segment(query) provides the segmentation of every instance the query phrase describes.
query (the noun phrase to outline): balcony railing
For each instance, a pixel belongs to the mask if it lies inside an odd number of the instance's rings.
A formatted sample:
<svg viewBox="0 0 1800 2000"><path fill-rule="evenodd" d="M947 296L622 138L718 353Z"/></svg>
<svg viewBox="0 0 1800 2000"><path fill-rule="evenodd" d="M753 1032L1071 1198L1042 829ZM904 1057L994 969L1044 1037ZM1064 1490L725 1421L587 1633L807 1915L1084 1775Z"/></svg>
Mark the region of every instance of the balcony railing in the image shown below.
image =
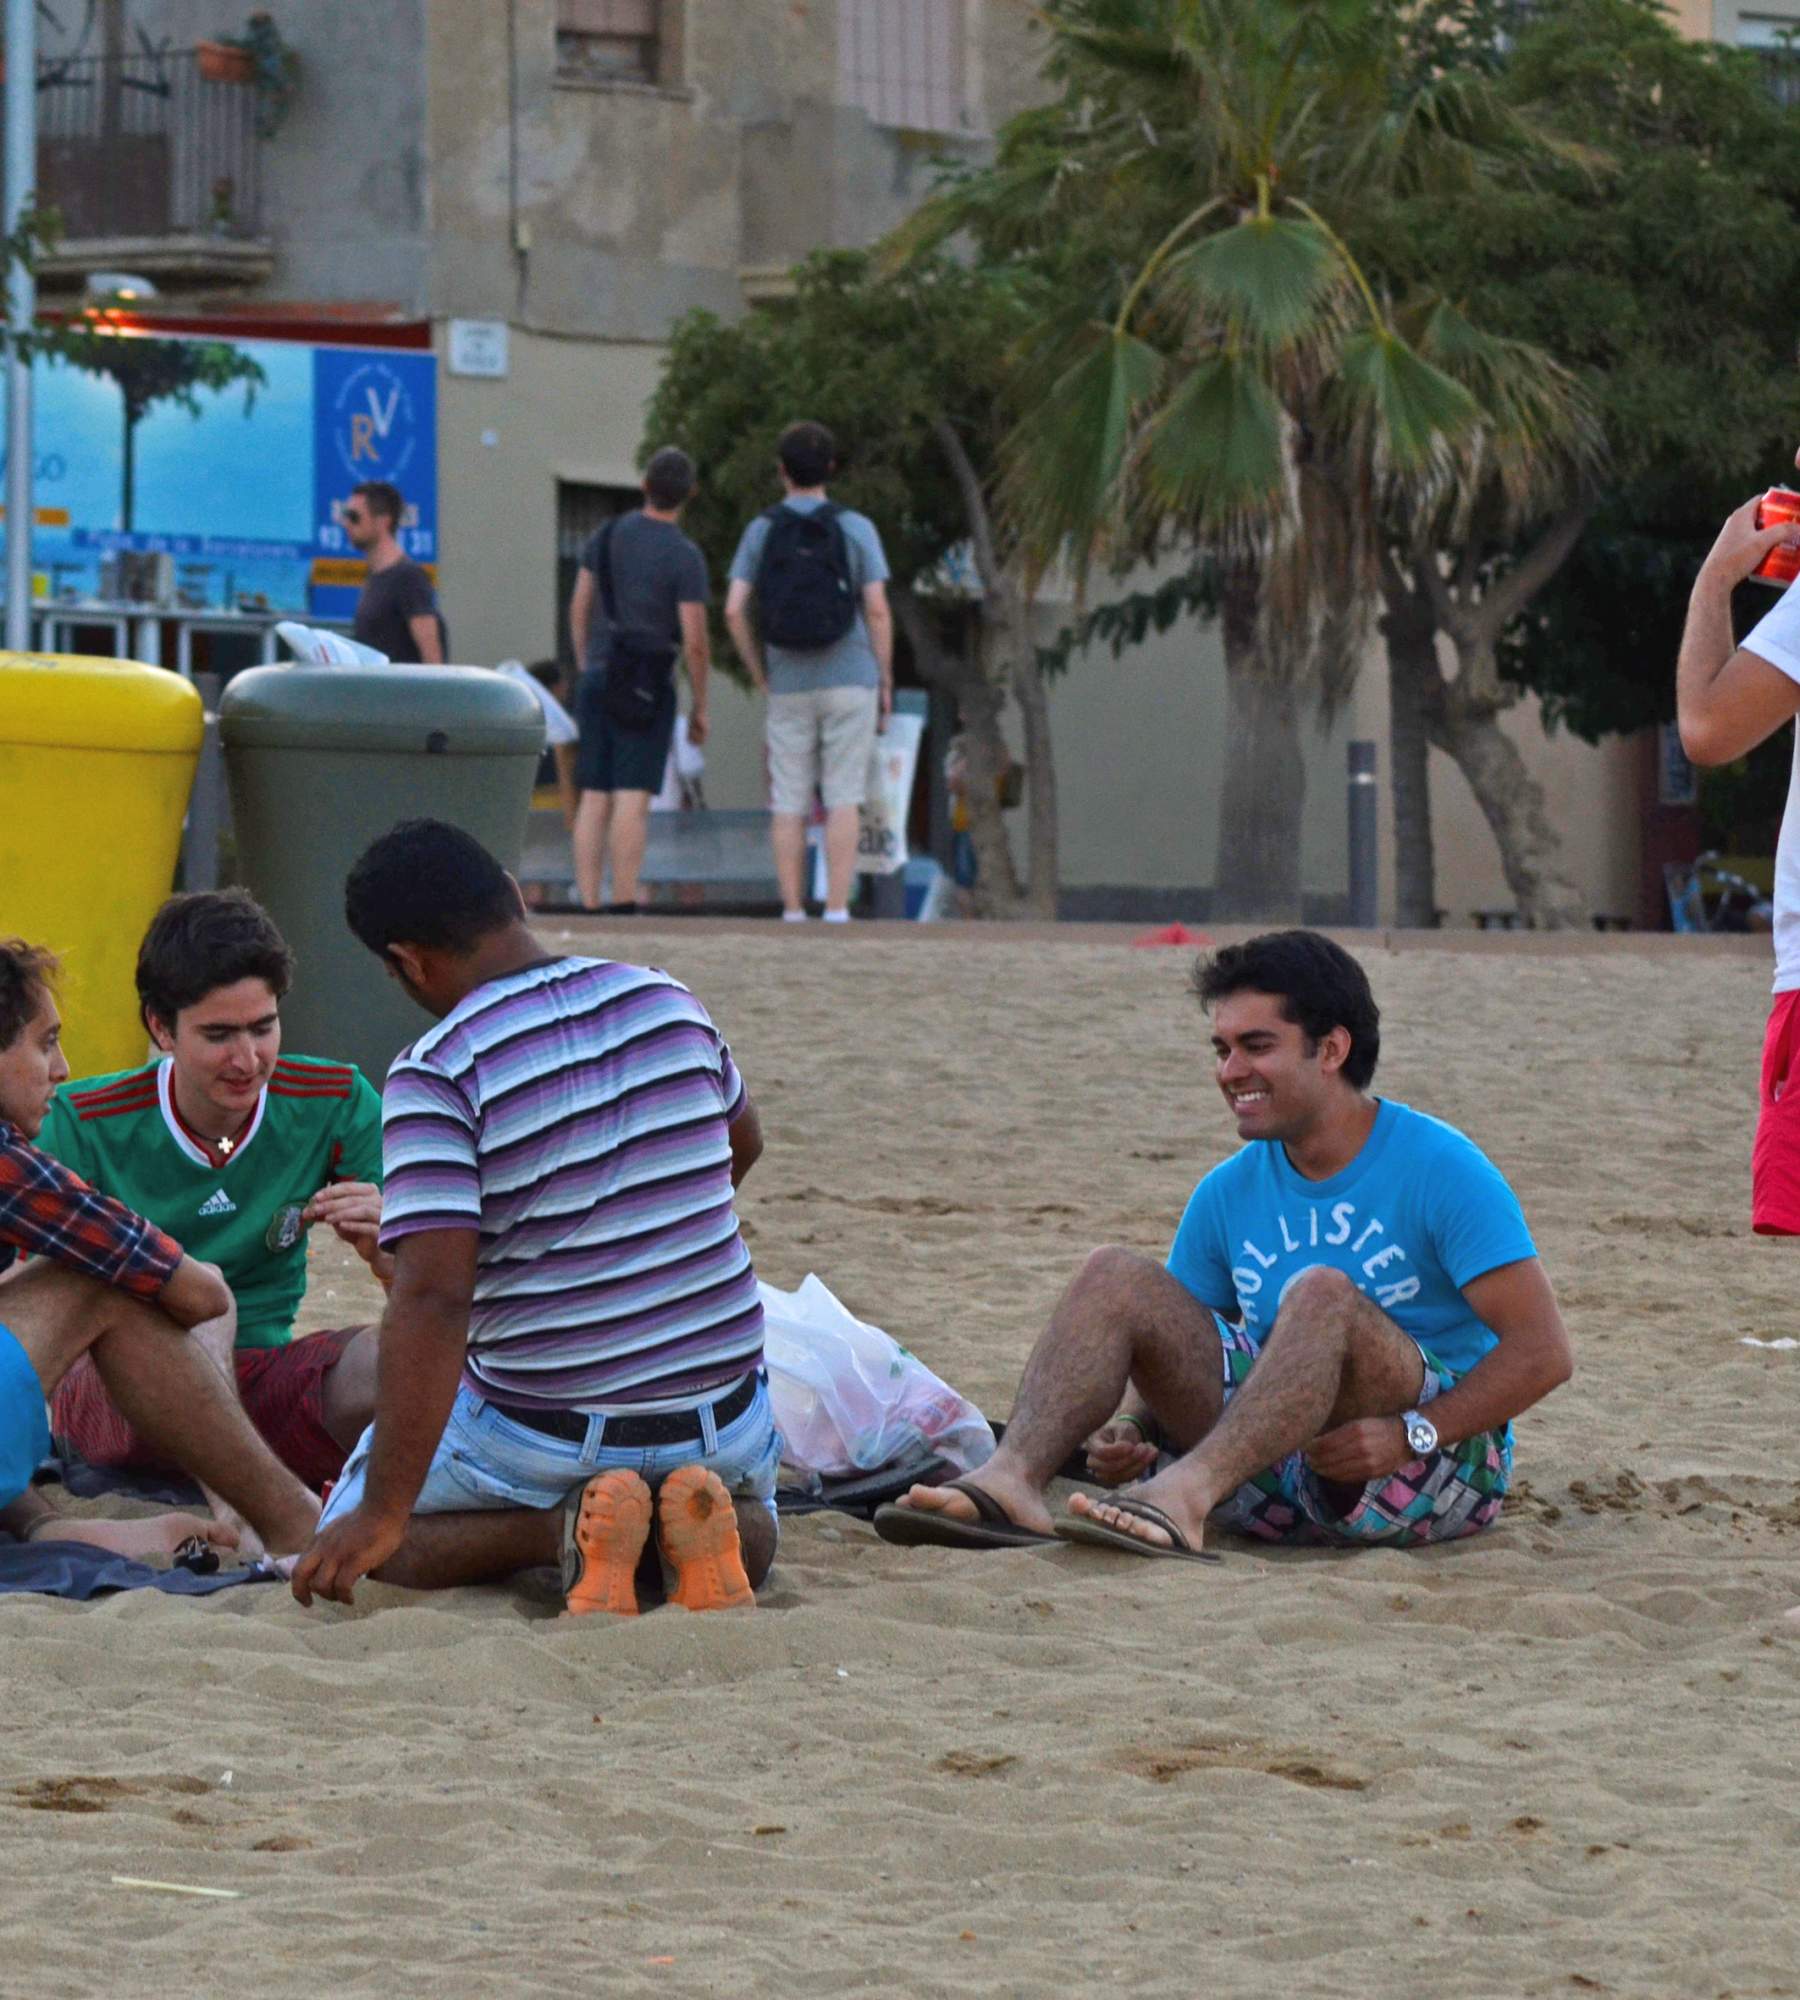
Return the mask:
<svg viewBox="0 0 1800 2000"><path fill-rule="evenodd" d="M199 55L192 51L134 56L49 58L40 62L37 83L39 208L58 211L63 241L210 237L244 242L261 234L260 150L255 128L255 90L246 82L216 80L202 73Z"/></svg>

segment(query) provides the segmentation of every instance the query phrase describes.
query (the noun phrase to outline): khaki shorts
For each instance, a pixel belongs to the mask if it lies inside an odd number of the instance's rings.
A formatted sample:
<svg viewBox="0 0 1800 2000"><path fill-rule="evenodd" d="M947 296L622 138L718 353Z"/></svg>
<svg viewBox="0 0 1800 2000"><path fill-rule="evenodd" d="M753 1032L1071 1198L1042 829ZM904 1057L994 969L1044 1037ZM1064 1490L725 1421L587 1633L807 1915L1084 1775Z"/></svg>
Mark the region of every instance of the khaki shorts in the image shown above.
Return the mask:
<svg viewBox="0 0 1800 2000"><path fill-rule="evenodd" d="M877 690L863 687L836 687L804 693L770 695L766 731L770 770L772 811L803 816L810 811L815 787L827 808L862 805L866 795L868 770L876 735L879 701Z"/></svg>

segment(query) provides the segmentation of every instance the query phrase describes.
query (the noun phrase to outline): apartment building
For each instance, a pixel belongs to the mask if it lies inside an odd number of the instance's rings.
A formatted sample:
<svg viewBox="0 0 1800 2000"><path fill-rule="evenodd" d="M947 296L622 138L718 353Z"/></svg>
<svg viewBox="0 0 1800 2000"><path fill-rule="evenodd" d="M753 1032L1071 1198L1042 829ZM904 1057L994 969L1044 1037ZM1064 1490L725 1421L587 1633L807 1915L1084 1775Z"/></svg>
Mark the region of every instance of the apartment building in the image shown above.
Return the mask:
<svg viewBox="0 0 1800 2000"><path fill-rule="evenodd" d="M81 489L79 460L99 459L116 487L114 428L90 451L61 454L70 505L40 483L40 534L68 538L39 556L40 590L78 606L146 565L220 664L231 661L233 620L346 609L358 575L333 522L336 500L360 474L397 475L412 504L407 539L436 569L457 658L484 662L556 651L576 553L593 526L632 495L643 416L671 323L696 306L727 316L781 290L790 265L815 247L873 242L922 198L938 157L978 158L992 131L1043 89L1030 0L266 0L254 29L240 0L53 0L40 30L40 177L65 231L41 278L48 302L131 280L123 327L234 343L261 373L207 395L202 425L175 399L126 424L125 495ZM1192 626L1068 674L1053 694L1069 907L1204 915L1227 739L1217 638ZM1591 905L1625 915L1637 907L1641 806L1652 747L1546 739L1531 711L1509 721L1544 783ZM1386 674L1377 650L1349 709L1326 735L1310 731L1303 878L1316 916L1344 910L1346 740L1386 741ZM1459 774L1441 757L1434 765L1440 897L1454 922L1509 902L1489 836ZM753 704L724 689L716 702L707 794L716 805L761 803L760 731ZM1800 0L1681 0L1689 31L1773 48ZM181 528L200 490L211 513Z"/></svg>

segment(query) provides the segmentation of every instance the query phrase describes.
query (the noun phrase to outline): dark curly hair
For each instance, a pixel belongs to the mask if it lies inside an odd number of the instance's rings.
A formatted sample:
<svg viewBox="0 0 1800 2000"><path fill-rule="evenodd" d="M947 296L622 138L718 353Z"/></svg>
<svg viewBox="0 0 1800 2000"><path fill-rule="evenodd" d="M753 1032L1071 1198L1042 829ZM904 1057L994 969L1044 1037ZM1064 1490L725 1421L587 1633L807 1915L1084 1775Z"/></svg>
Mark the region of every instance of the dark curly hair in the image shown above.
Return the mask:
<svg viewBox="0 0 1800 2000"><path fill-rule="evenodd" d="M1241 944L1224 947L1196 963L1191 986L1206 1010L1229 995L1249 990L1279 998L1284 1019L1299 1026L1312 1045L1338 1026L1351 1036L1351 1048L1341 1073L1356 1090L1365 1089L1373 1077L1380 1050L1380 1014L1363 968L1346 950L1322 935L1302 928L1262 934Z"/></svg>
<svg viewBox="0 0 1800 2000"><path fill-rule="evenodd" d="M11 1047L25 1031L38 1012L60 969L59 960L48 950L14 938L0 940L0 1051Z"/></svg>
<svg viewBox="0 0 1800 2000"><path fill-rule="evenodd" d="M520 915L515 889L500 863L472 836L459 827L432 818L403 821L372 843L354 864L345 886L345 915L350 931L370 950L383 957L396 943L470 954L482 938L506 926Z"/></svg>
<svg viewBox="0 0 1800 2000"><path fill-rule="evenodd" d="M172 895L158 910L141 943L136 966L136 989L146 1023L152 1014L172 1030L181 1009L195 1005L210 992L250 977L264 980L279 1000L288 991L294 971L294 957L268 913L242 888Z"/></svg>

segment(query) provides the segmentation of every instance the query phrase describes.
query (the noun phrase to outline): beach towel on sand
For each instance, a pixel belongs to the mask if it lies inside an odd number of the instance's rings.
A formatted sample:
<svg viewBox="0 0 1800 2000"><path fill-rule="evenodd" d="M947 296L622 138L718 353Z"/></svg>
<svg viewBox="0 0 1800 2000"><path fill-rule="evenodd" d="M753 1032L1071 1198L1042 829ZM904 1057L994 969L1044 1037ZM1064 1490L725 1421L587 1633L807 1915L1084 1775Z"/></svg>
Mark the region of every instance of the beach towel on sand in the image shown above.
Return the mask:
<svg viewBox="0 0 1800 2000"><path fill-rule="evenodd" d="M274 1573L245 1567L223 1568L213 1575L199 1576L179 1567L163 1570L85 1544L43 1539L24 1544L0 1535L0 1594L43 1594L83 1601L106 1593L147 1588L178 1595L202 1596L237 1585L271 1580Z"/></svg>

